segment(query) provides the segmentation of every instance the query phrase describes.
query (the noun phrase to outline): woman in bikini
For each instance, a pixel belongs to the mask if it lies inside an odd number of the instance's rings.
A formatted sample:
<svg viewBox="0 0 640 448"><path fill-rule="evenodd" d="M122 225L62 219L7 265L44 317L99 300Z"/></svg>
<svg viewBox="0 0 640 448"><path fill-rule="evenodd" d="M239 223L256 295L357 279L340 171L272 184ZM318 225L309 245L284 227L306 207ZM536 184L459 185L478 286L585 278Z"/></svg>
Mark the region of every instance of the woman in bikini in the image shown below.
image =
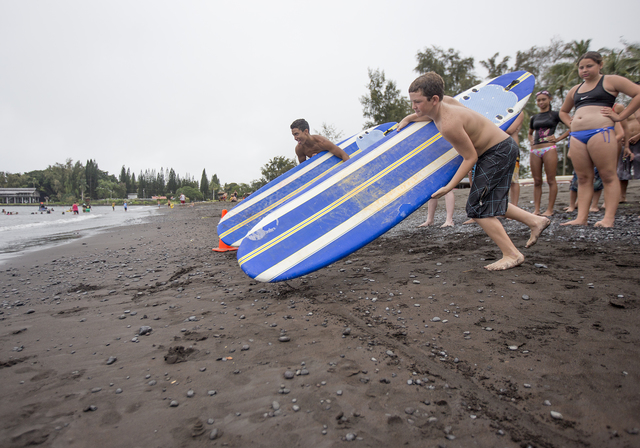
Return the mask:
<svg viewBox="0 0 640 448"><path fill-rule="evenodd" d="M614 123L623 121L640 107L640 86L619 75L602 75L600 71L603 65L602 56L596 52L587 52L577 61L579 75L584 81L570 90L560 110L560 119L571 129L570 156L578 178L578 211L577 218L562 225L586 225L593 191L594 166L597 167L604 185L605 201L607 205L603 219L594 224L598 227L613 227L620 194L620 185L616 172L618 155L617 144L614 131ZM624 93L632 98L630 104L618 115L612 108L619 92ZM575 106L573 118L568 114Z"/></svg>
<svg viewBox="0 0 640 448"><path fill-rule="evenodd" d="M531 117L528 135L531 146L530 161L531 170L534 181L534 214L540 214L542 191L542 175L543 165L549 187L549 200L547 210L543 213L544 217L553 215L555 202L558 190L556 179L556 174L558 158L556 143L568 137L569 130L559 137L555 137L556 126L562 122L558 112L551 110L551 97L548 91L544 90L536 93L536 104L541 112Z"/></svg>

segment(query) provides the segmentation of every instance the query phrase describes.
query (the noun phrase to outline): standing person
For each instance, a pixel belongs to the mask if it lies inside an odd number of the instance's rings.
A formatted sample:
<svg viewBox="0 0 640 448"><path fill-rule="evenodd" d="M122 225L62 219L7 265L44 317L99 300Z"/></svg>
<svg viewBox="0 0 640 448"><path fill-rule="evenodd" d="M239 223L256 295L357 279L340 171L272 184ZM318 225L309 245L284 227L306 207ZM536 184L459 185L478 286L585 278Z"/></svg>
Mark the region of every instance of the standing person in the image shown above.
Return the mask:
<svg viewBox="0 0 640 448"><path fill-rule="evenodd" d="M181 206L185 205L186 197L184 193L182 193L179 198Z"/></svg>
<svg viewBox="0 0 640 448"><path fill-rule="evenodd" d="M79 214L79 208L77 202L74 202L72 208L73 214L75 215Z"/></svg>
<svg viewBox="0 0 640 448"><path fill-rule="evenodd" d="M626 202L626 193L629 179L640 179L640 111L636 111L634 115L630 115L626 121L626 128L623 133L623 140L622 138L623 149L618 163L617 170L618 177L621 185L621 191L620 202Z"/></svg>
<svg viewBox="0 0 640 448"><path fill-rule="evenodd" d="M528 135L529 141L531 145L530 164L534 185L534 214L540 214L543 181L542 176L543 166L546 175L549 188L549 201L546 211L541 215L548 216L553 215L558 189L556 178L558 156L556 143L568 137L569 131L564 132L559 138L554 135L558 124L562 123L558 112L551 109L551 96L548 91L544 90L536 93L536 103L540 112L531 117Z"/></svg>
<svg viewBox="0 0 640 448"><path fill-rule="evenodd" d="M577 218L562 225L586 225L593 191L594 166L597 167L604 186L605 202L607 206L603 219L595 223L595 227L613 227L620 196L620 184L616 173L618 153L614 130L614 123L625 120L640 107L640 87L627 79L617 75L604 75L600 74L603 64L602 56L597 52L588 52L581 56L578 62L579 75L584 81L570 90L560 110L560 118L571 129L570 156L578 177L578 209ZM633 98L627 108L618 115L612 108L620 91ZM575 107L573 119L568 113Z"/></svg>
<svg viewBox="0 0 640 448"><path fill-rule="evenodd" d="M474 219L498 246L502 252L502 259L484 267L489 270L506 270L522 264L525 258L513 244L497 217L504 216L526 224L532 231L526 247L534 245L543 231L549 226L550 222L548 218L532 214L508 203L509 188L519 148L509 136L484 116L465 107L453 98L444 95L444 82L440 76L432 71L417 78L409 87L409 95L414 113L404 118L398 125L398 131L412 122L432 120L441 134L463 158L462 163L448 184L434 193L431 198L442 197L455 188L475 164L476 170L466 208L468 216Z"/></svg>
<svg viewBox="0 0 640 448"><path fill-rule="evenodd" d="M510 202L514 205L518 205L520 190L519 178L520 160L520 153L518 153L510 187ZM520 143L519 134L524 118L524 113L521 111L514 121L505 132L513 139L518 147Z"/></svg>
<svg viewBox="0 0 640 448"><path fill-rule="evenodd" d="M115 202L113 202L112 205L112 210L115 211Z"/></svg>
<svg viewBox="0 0 640 448"><path fill-rule="evenodd" d="M128 207L127 202L128 201L124 201L124 211L126 212Z"/></svg>
<svg viewBox="0 0 640 448"><path fill-rule="evenodd" d="M301 163L319 153L323 151L327 151L340 158L344 161L350 160L346 152L324 137L319 135L311 135L309 132L309 123L304 119L296 119L290 126L293 137L297 144L295 150L299 162Z"/></svg>
<svg viewBox="0 0 640 448"><path fill-rule="evenodd" d="M453 219L455 200L454 191L452 190L445 195L446 217L445 223L440 228L451 227L455 225ZM426 221L418 226L419 227L429 226L433 224L435 213L436 207L437 209L438 200L437 198L433 198L428 201L428 217Z"/></svg>

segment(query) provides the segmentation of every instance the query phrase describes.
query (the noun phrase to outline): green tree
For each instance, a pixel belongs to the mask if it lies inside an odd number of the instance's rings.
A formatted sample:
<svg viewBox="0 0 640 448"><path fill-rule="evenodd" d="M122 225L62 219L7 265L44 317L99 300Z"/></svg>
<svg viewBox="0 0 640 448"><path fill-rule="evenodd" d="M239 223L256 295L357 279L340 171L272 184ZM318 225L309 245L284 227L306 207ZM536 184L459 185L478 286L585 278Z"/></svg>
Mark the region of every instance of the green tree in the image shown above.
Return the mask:
<svg viewBox="0 0 640 448"><path fill-rule="evenodd" d="M206 169L203 169L203 170L200 183L200 190L203 195L204 199L207 199L209 194L209 181L206 173Z"/></svg>
<svg viewBox="0 0 640 448"><path fill-rule="evenodd" d="M370 81L367 87L369 91L368 95L361 96L359 100L363 107L363 115L367 120L363 126L367 128L388 122L398 122L411 112L410 104L407 98L402 96L394 81L387 81L385 76L384 71L367 69Z"/></svg>
<svg viewBox="0 0 640 448"><path fill-rule="evenodd" d="M282 156L276 156L261 168L262 180L265 184L275 179L289 170L293 168L297 165L295 159Z"/></svg>
<svg viewBox="0 0 640 448"><path fill-rule="evenodd" d="M166 188L167 192L167 194L172 194L177 191L178 187L177 181L177 177L175 172L172 167L169 172L169 174Z"/></svg>
<svg viewBox="0 0 640 448"><path fill-rule="evenodd" d="M214 174L211 178L209 186L211 192L211 196L212 198L217 200L218 198L218 193L220 190L220 182L216 174Z"/></svg>
<svg viewBox="0 0 640 448"><path fill-rule="evenodd" d="M416 56L418 63L414 70L419 73L422 74L432 71L437 73L443 78L445 86L445 94L453 96L470 88L477 84L479 80L474 73L474 57L462 58L457 50L451 48L445 51L441 48L434 45L430 48L425 48L423 52L418 52Z"/></svg>
<svg viewBox="0 0 640 448"><path fill-rule="evenodd" d="M96 190L98 186L99 174L98 165L93 159L89 159L86 163L85 168L85 177L87 188L87 196L89 200L92 199L97 198L96 194Z"/></svg>

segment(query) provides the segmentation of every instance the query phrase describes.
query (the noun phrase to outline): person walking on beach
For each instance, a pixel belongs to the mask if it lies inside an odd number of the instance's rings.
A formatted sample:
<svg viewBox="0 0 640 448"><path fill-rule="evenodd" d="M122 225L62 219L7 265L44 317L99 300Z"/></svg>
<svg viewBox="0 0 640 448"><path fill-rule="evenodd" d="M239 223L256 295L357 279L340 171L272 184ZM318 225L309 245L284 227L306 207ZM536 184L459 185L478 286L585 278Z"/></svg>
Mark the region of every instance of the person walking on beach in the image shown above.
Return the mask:
<svg viewBox="0 0 640 448"><path fill-rule="evenodd" d="M531 117L528 135L531 146L530 161L531 172L534 180L534 214L540 214L543 181L542 176L543 166L549 188L549 201L546 211L541 215L548 216L553 215L555 202L558 191L556 179L556 173L558 160L557 143L569 136L568 130L559 137L555 136L557 125L562 123L558 112L551 109L551 96L547 90L536 93L536 103L540 112Z"/></svg>
<svg viewBox="0 0 640 448"><path fill-rule="evenodd" d="M449 183L434 193L433 198L442 197L455 188L475 164L476 168L473 182L467 203L467 215L475 220L502 251L502 259L484 267L489 270L506 270L522 264L525 258L513 244L497 216L504 216L526 224L531 230L530 238L526 244L527 248L534 245L543 231L549 226L550 222L548 218L527 212L508 202L509 189L519 149L511 137L482 115L465 107L453 98L444 95L444 82L441 76L434 72L429 72L417 78L409 87L409 95L414 113L404 118L398 125L398 131L412 122L432 120L441 134L464 159Z"/></svg>
<svg viewBox="0 0 640 448"><path fill-rule="evenodd" d="M578 74L584 81L570 90L560 110L560 119L571 129L570 156L578 178L578 209L576 218L561 225L586 225L593 191L594 166L597 167L604 186L604 192L606 207L603 219L595 223L595 227L613 227L620 196L620 183L616 173L618 153L614 130L614 123L625 120L640 107L640 86L623 77L616 75L604 75L600 74L603 64L602 56L597 52L590 51L581 56L578 62ZM633 99L625 110L618 114L612 108L620 91ZM575 106L573 118L568 114ZM627 142L625 150L629 150Z"/></svg>
<svg viewBox="0 0 640 448"><path fill-rule="evenodd" d="M124 200L124 211L126 212L128 207L127 204L126 200L125 202Z"/></svg>
<svg viewBox="0 0 640 448"><path fill-rule="evenodd" d="M629 180L634 179L640 179L640 110L627 118L622 142L623 146L617 168L617 172L621 187L621 191L620 202L626 202L626 194ZM625 147L629 149L629 153L624 151Z"/></svg>
<svg viewBox="0 0 640 448"><path fill-rule="evenodd" d="M325 151L329 152L345 161L349 160L348 154L343 150L323 136L317 135L310 135L308 122L304 119L296 119L290 126L294 139L297 143L295 150L299 162L301 163L319 153Z"/></svg>

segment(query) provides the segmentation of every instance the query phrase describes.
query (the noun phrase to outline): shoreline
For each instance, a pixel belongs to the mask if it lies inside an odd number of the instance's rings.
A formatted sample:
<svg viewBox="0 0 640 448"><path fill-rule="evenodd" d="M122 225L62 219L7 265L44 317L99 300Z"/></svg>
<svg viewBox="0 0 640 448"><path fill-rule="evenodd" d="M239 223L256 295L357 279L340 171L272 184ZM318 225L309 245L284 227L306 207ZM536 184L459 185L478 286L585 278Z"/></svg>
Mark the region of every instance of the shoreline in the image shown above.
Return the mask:
<svg viewBox="0 0 640 448"><path fill-rule="evenodd" d="M351 439L363 446L631 446L639 443L640 357L638 318L640 182L630 181L627 203L619 207L616 229L569 228L558 225L574 215L558 212L536 245L525 251L525 265L499 273L482 269L500 254L476 224L463 226L465 190L456 191L456 227L443 229L445 202L440 200L434 227L417 228L426 218L426 205L389 232L348 257L302 278L275 284L259 283L245 276L238 266L235 253L212 253L218 242L215 227L227 202L173 208L140 224L125 226L13 259L0 266L1 319L0 394L1 438L9 448L37 444L48 447L89 446L305 446L332 447ZM523 224L502 221L519 249L529 238ZM568 187L561 184L556 209L561 209L568 201ZM521 205L528 209L534 188L521 188ZM602 213L589 216L592 224Z"/></svg>

